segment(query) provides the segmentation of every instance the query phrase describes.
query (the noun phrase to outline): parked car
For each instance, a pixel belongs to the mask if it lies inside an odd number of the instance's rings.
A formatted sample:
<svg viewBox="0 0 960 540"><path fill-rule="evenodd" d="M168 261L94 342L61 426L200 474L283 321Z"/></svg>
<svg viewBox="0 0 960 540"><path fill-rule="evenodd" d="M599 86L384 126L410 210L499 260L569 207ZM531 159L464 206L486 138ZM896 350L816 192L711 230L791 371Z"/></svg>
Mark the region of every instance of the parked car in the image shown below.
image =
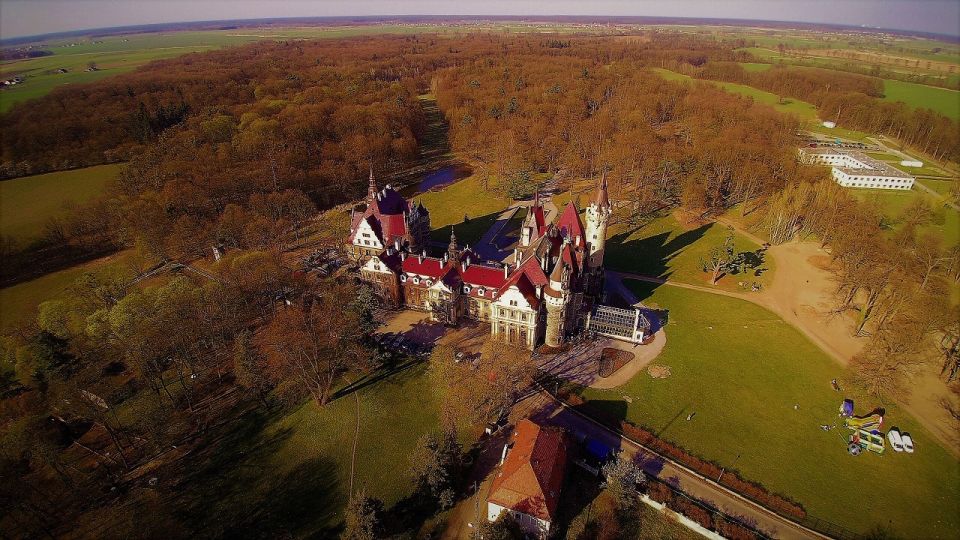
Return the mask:
<svg viewBox="0 0 960 540"><path fill-rule="evenodd" d="M904 449L904 445L899 431L895 429L891 429L887 435L888 440L892 448L897 452L902 452Z"/></svg>
<svg viewBox="0 0 960 540"><path fill-rule="evenodd" d="M908 453L914 453L914 446L910 434L905 432L906 433L902 433L901 438L903 444L904 450Z"/></svg>

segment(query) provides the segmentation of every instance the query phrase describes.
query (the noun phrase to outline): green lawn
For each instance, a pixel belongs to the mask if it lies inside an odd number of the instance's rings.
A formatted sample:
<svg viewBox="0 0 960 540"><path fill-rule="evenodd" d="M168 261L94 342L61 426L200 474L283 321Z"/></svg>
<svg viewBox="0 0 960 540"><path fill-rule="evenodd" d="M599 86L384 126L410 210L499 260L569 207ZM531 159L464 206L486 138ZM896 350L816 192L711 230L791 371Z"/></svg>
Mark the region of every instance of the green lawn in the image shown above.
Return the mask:
<svg viewBox="0 0 960 540"><path fill-rule="evenodd" d="M507 197L483 189L479 173L438 190L433 190L417 196L413 200L421 200L430 213L433 240L445 242L450 240L450 225L454 225L459 245L475 244L491 225L496 221L496 217L510 205L511 200ZM465 215L470 218L469 222L464 222Z"/></svg>
<svg viewBox="0 0 960 540"><path fill-rule="evenodd" d="M62 214L64 204L70 201L81 203L94 198L101 194L108 183L117 177L123 166L122 164L111 164L0 181L0 232L19 240L29 241L41 235L48 220Z"/></svg>
<svg viewBox="0 0 960 540"><path fill-rule="evenodd" d="M909 191L901 191L862 189L855 189L850 191L859 199L876 205L892 225L891 232L895 231L899 227L904 209L915 200L920 199L928 201L934 209L934 215L931 223L921 228L920 232L931 232L942 238L945 244L951 246L960 244L960 213L948 207L944 207L938 199L925 192L921 191L918 186ZM924 184L931 182L923 180Z"/></svg>
<svg viewBox="0 0 960 540"><path fill-rule="evenodd" d="M843 370L800 333L767 310L741 300L667 286L656 288L644 283L627 282L642 299L669 309L666 347L655 362L671 367L668 379L653 379L643 371L623 387L607 391L585 389L584 396L613 415L625 409L625 417L704 457L741 472L745 478L755 480L802 503L810 515L862 533L878 524L888 525L903 537L954 537L960 525L960 465L915 420L895 406L849 391L838 393L831 389L830 380L843 376ZM820 424L835 425L839 406L844 396L855 400L857 413L866 413L876 406L886 406L885 428L896 426L912 434L917 450L913 455L892 452L852 457L846 453L845 428L821 431Z"/></svg>
<svg viewBox="0 0 960 540"><path fill-rule="evenodd" d="M752 63L746 62L740 64L746 71L750 72L754 72L765 71L771 68L774 65L767 63Z"/></svg>
<svg viewBox="0 0 960 540"><path fill-rule="evenodd" d="M637 228L621 223L610 227L604 260L606 268L700 285L708 285L709 275L702 271L700 264L701 258L708 258L710 250L723 244L728 233L726 225L710 224L685 230L672 215L665 215ZM755 270L748 270L746 274L733 274L722 277L717 284L719 288L744 292L744 288L738 287L738 282L769 284L774 270L771 259L765 259L756 269L761 271L759 276L755 275ZM761 247L741 234L735 233L736 252L754 252Z"/></svg>
<svg viewBox="0 0 960 540"><path fill-rule="evenodd" d="M42 302L55 298L84 273L97 270L113 264L132 264L135 257L130 250L45 275L36 279L0 289L0 331L5 330L12 325L34 316L36 307Z"/></svg>
<svg viewBox="0 0 960 540"><path fill-rule="evenodd" d="M888 101L900 101L912 107L933 109L955 120L960 120L960 91L888 79L884 83L884 99Z"/></svg>
<svg viewBox="0 0 960 540"><path fill-rule="evenodd" d="M356 401L352 394L320 407L310 401L285 416L249 415L210 448L198 450L206 455L200 467L186 479L188 488L177 503L190 526L211 536L274 536L282 530L294 537L330 538L341 522L348 495L351 459L356 421ZM416 365L360 390L360 435L356 458L354 487L383 500L388 509L413 491L407 475L409 457L419 436L437 429L439 421L438 405L430 388L425 365Z"/></svg>

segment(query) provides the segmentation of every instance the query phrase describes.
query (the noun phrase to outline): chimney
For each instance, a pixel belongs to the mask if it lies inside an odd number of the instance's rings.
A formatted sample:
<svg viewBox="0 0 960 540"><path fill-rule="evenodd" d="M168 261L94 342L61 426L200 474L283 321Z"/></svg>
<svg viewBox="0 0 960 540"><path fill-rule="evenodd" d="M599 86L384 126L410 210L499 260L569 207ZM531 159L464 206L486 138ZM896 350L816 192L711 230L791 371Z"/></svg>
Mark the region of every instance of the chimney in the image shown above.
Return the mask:
<svg viewBox="0 0 960 540"><path fill-rule="evenodd" d="M400 249L400 241L399 237L395 237L394 240L394 247L398 252Z"/></svg>
<svg viewBox="0 0 960 540"><path fill-rule="evenodd" d="M541 285L537 285L536 288L536 295L538 298L542 298L542 287Z"/></svg>
<svg viewBox="0 0 960 540"><path fill-rule="evenodd" d="M507 265L505 264L503 268L504 272L504 279L507 279L508 277L509 269L509 265Z"/></svg>
<svg viewBox="0 0 960 540"><path fill-rule="evenodd" d="M442 260L440 261L439 262L441 268L443 268L446 264L448 260L448 254L445 253Z"/></svg>
<svg viewBox="0 0 960 540"><path fill-rule="evenodd" d="M425 257L425 253L426 252L422 253L418 256L418 261L421 265L423 263L424 255Z"/></svg>
<svg viewBox="0 0 960 540"><path fill-rule="evenodd" d="M403 251L401 251L400 254L401 261L405 261L407 253Z"/></svg>
<svg viewBox="0 0 960 540"><path fill-rule="evenodd" d="M575 243L577 246L581 245L581 237L582 236L578 235L576 237Z"/></svg>

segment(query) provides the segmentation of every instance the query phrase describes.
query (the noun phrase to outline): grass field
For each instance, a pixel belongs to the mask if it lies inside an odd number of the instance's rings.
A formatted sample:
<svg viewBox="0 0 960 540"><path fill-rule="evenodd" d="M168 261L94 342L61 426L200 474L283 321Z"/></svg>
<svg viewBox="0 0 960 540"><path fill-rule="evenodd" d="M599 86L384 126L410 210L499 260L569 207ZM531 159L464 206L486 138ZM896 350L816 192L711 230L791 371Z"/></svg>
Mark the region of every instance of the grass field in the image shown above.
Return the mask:
<svg viewBox="0 0 960 540"><path fill-rule="evenodd" d="M21 241L28 241L41 235L48 220L63 213L65 204L69 202L81 203L94 198L101 194L108 183L117 177L124 165L112 164L11 179L0 182L0 232Z"/></svg>
<svg viewBox="0 0 960 540"><path fill-rule="evenodd" d="M487 229L496 221L496 217L508 207L511 202L509 198L482 189L481 178L478 173L439 190L430 191L414 198L421 200L430 213L431 225L433 229L431 236L435 241L446 242L450 237L450 226L454 225L459 245L475 244ZM468 216L471 220L464 224L464 216Z"/></svg>
<svg viewBox="0 0 960 540"><path fill-rule="evenodd" d="M710 249L722 245L727 235L727 228L719 224L709 224L698 227L683 227L672 214L654 219L641 227L633 228L624 222L610 227L604 260L606 267L610 269L679 281L699 285L706 285L710 276L701 270L700 264L701 258L708 258ZM755 270L749 270L744 274L733 274L722 277L716 286L722 289L744 291L737 282L769 284L774 270L771 259L765 259ZM735 233L736 252L755 252L761 247L740 234Z"/></svg>
<svg viewBox="0 0 960 540"><path fill-rule="evenodd" d="M584 390L583 395L612 414L625 414L628 420L651 428L662 437L759 482L802 503L809 514L862 533L878 524L891 526L897 534L910 538L950 538L960 527L960 513L954 511L960 501L960 465L923 430L918 423L895 406L849 391L838 393L831 389L830 381L843 375L841 368L801 334L773 314L748 302L679 288L628 282L641 299L669 309L666 347L655 362L671 367L668 379L653 379L643 371L626 385L610 391ZM877 405L886 407L885 428L896 426L911 433L918 451L913 455L891 452L852 457L847 454L844 427L825 432L818 426L837 422L836 411L844 397L855 399L858 414L867 412ZM684 420L695 411L693 420Z"/></svg>
<svg viewBox="0 0 960 540"><path fill-rule="evenodd" d="M55 298L84 273L104 268L110 265L120 265L133 263L135 257L130 250L48 274L36 279L0 289L0 331L7 329L12 325L34 316L36 307L42 302Z"/></svg>
<svg viewBox="0 0 960 540"><path fill-rule="evenodd" d="M960 213L953 209L942 205L942 200L922 191L917 186L909 191L899 191L863 189L850 191L858 198L869 203L875 204L880 211L892 225L891 232L898 229L904 209L913 202L919 199L928 201L934 210L933 222L921 228L919 232L929 232L933 233L942 239L946 245L951 246L960 244Z"/></svg>
<svg viewBox="0 0 960 540"><path fill-rule="evenodd" d="M296 538L332 538L342 519L349 492L351 460L356 422L357 404L353 395L347 395L321 408L311 401L284 416L255 413L246 417L224 438L212 442L210 448L197 450L208 457L185 480L191 488L176 501L191 528L216 536L271 537L282 531ZM360 416L360 436L357 447L354 487L383 500L387 509L412 493L412 486L406 472L409 466L408 458L420 436L434 430L438 424L438 406L430 388L425 365L415 365L359 390Z"/></svg>
<svg viewBox="0 0 960 540"><path fill-rule="evenodd" d="M955 120L960 120L960 91L888 79L884 81L884 100L902 102L909 106L919 108L928 108L941 113Z"/></svg>

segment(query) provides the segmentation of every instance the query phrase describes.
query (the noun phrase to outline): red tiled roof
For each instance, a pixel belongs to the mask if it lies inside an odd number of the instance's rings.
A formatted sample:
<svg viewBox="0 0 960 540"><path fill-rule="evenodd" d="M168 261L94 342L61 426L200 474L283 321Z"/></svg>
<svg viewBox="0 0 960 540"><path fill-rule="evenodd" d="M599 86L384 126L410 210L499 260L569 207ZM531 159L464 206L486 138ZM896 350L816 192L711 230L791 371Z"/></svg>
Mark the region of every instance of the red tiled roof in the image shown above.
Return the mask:
<svg viewBox="0 0 960 540"><path fill-rule="evenodd" d="M483 287L496 289L502 286L508 280L504 276L504 272L501 268L497 268L474 264L470 264L465 271L461 271L461 277L465 283L475 287Z"/></svg>
<svg viewBox="0 0 960 540"><path fill-rule="evenodd" d="M424 257L421 263L419 256L408 255L402 264L402 271L406 273L416 274L429 277L438 278L443 274L445 269L441 259L429 257Z"/></svg>
<svg viewBox="0 0 960 540"><path fill-rule="evenodd" d="M525 274L532 284L536 286L545 286L549 281L546 275L540 266L539 260L535 257L531 257L526 261L524 261L516 272Z"/></svg>
<svg viewBox="0 0 960 540"><path fill-rule="evenodd" d="M394 238L401 238L407 233L406 223L403 214L397 215L381 215L381 223L386 243L392 243Z"/></svg>
<svg viewBox="0 0 960 540"><path fill-rule="evenodd" d="M578 247L582 247L585 241L585 232L576 207L572 201L566 207L556 225L560 232L562 237L569 238ZM579 243L576 242L579 237Z"/></svg>
<svg viewBox="0 0 960 540"><path fill-rule="evenodd" d="M488 500L498 505L544 520L550 521L555 517L567 464L567 439L565 434L560 428L542 427L527 419L518 422L513 438L513 446L492 485Z"/></svg>

